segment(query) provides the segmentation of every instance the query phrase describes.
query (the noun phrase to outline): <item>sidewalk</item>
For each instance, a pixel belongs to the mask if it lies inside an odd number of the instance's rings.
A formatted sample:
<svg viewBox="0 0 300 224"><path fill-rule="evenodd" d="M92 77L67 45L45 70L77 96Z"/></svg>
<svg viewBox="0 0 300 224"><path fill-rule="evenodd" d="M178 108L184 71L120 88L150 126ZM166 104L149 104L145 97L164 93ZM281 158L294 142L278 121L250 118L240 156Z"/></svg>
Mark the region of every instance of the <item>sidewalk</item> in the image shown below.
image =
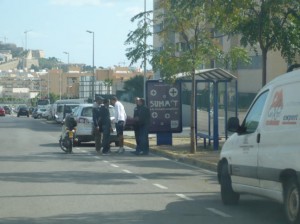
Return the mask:
<svg viewBox="0 0 300 224"><path fill-rule="evenodd" d="M162 145L156 146L156 137L149 137L150 152L167 157L168 158L179 161L184 163L217 172L217 165L219 158L220 150L213 150L212 145L205 148L202 139L198 140L197 150L195 154L190 154L190 138L188 137L173 136L172 141L173 145ZM129 147L135 148L136 144L133 136L124 136L125 138L124 144ZM220 145L222 145L224 141L220 141Z"/></svg>

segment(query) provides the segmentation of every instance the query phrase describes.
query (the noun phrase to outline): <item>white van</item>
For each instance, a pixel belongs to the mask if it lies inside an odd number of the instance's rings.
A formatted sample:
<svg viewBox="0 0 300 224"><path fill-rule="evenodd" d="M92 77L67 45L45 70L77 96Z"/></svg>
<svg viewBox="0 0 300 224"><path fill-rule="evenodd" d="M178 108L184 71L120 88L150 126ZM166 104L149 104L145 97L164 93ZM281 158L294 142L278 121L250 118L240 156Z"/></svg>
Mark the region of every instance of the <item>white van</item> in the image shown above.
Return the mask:
<svg viewBox="0 0 300 224"><path fill-rule="evenodd" d="M240 125L237 118L230 118L228 122L228 130L234 132L227 140L224 144L220 156L220 160L218 164L218 179L221 186L221 197L224 204L237 204L241 194L247 193L265 197L276 200L284 205L285 213L289 223L300 223L300 192L299 188L300 184L300 70L296 70L280 76L270 82L260 90L249 109L244 120Z"/></svg>

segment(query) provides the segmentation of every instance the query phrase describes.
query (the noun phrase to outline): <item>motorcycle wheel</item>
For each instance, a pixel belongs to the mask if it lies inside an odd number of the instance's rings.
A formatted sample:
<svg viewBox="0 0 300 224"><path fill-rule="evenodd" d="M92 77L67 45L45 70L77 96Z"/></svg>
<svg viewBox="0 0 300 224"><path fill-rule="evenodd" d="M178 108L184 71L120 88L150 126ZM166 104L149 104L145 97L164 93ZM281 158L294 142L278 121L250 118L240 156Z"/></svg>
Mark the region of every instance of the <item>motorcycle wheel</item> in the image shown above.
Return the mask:
<svg viewBox="0 0 300 224"><path fill-rule="evenodd" d="M68 153L72 153L72 149L73 143L72 145L72 140L68 138L69 139L66 139L68 151Z"/></svg>
<svg viewBox="0 0 300 224"><path fill-rule="evenodd" d="M68 153L69 150L67 146L66 148L67 145L65 137L63 140L62 137L60 137L59 142L60 147L64 152Z"/></svg>

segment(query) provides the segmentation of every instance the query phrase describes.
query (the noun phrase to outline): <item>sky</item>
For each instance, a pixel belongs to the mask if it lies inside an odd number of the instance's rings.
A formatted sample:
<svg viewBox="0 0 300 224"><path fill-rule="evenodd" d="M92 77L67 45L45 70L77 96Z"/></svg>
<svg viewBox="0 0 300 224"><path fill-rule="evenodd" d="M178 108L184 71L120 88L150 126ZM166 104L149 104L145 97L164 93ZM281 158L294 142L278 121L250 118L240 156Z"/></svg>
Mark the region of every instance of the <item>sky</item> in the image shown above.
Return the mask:
<svg viewBox="0 0 300 224"><path fill-rule="evenodd" d="M13 43L20 47L36 50L43 50L46 58L55 57L63 62L67 63L69 58L69 63L83 63L87 65L92 65L93 61L93 34L85 31L89 30L94 32L94 66L111 67L116 65L129 66L129 62L125 55L127 46L123 45L129 32L136 29L136 25L130 21L133 16L144 11L144 0L0 0L1 21L0 30L0 41L7 43ZM153 0L146 0L146 9L151 10L153 6ZM139 67L139 64L134 65Z"/></svg>

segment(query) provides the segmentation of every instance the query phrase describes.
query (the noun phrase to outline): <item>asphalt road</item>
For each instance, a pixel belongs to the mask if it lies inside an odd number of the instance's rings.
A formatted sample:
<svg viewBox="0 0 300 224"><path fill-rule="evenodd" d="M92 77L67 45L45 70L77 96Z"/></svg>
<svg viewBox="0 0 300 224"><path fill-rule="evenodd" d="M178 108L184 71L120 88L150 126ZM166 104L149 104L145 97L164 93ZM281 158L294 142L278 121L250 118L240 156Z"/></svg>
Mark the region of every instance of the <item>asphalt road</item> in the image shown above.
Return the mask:
<svg viewBox="0 0 300 224"><path fill-rule="evenodd" d="M137 223L150 224L155 223L168 224L184 223L233 224L269 224L284 224L284 216L281 205L271 201L251 196L242 196L239 206L224 206L220 200L219 186L217 182L215 173L175 162L155 155L137 157L130 153L131 149L127 149L124 155L113 153L109 156L102 156L96 153L92 144L86 144L74 149L74 154L66 154L58 147L58 142L61 126L57 124L50 124L43 120L37 120L25 117L6 116L0 118L0 223L11 224L47 223L51 224L66 223L93 223L110 224ZM118 149L112 146L112 152Z"/></svg>

